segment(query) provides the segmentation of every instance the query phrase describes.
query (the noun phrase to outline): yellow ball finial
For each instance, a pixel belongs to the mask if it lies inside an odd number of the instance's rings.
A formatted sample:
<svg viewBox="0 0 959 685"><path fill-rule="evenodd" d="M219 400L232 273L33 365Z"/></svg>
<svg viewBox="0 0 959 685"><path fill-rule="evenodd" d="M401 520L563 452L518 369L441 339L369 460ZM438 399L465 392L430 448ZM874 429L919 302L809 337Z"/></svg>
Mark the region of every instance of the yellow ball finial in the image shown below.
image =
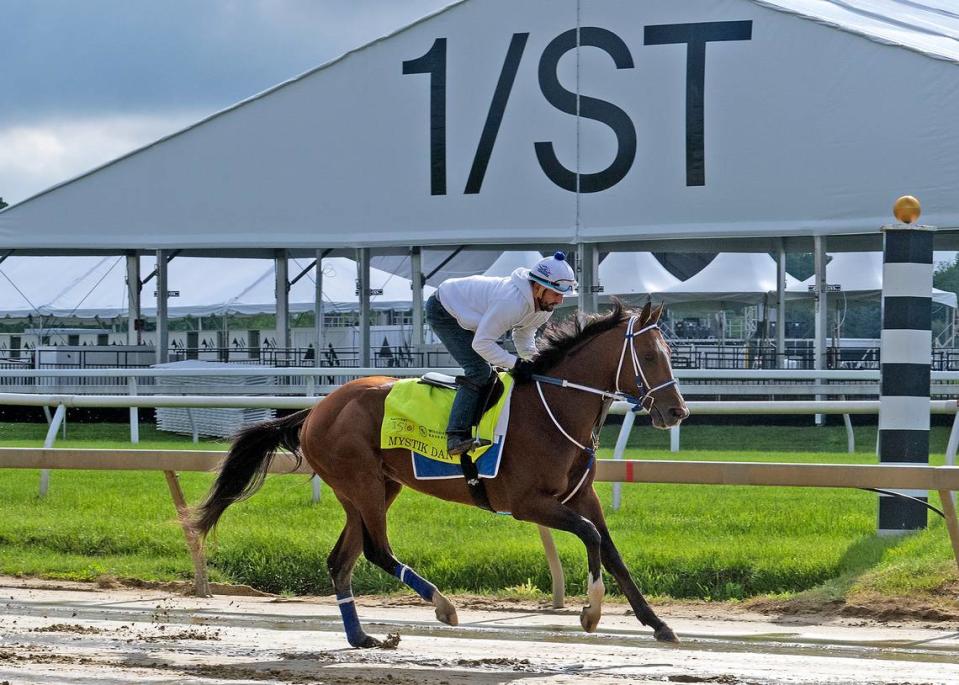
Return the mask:
<svg viewBox="0 0 959 685"><path fill-rule="evenodd" d="M921 208L918 199L910 195L898 197L893 208L894 215L899 222L906 224L912 224L918 219L921 213Z"/></svg>

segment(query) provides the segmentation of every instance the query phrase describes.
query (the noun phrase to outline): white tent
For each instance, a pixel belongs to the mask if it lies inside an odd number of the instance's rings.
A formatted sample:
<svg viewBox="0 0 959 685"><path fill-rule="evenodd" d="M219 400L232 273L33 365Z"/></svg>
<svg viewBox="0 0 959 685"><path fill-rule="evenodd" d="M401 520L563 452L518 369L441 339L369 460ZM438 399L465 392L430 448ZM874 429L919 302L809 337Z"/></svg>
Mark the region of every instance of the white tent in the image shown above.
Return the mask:
<svg viewBox="0 0 959 685"><path fill-rule="evenodd" d="M502 253L491 266L484 271L483 275L487 276L504 277L511 275L516 268L532 268L542 257L541 253L534 251L507 251Z"/></svg>
<svg viewBox="0 0 959 685"><path fill-rule="evenodd" d="M763 250L782 237L868 233L876 241L895 197L909 192L923 200L925 221L942 229L959 229L959 87L959 21L953 0L646 0L637 3L618 0L466 0L208 118L202 122L0 212L0 249L61 251L184 249L188 251L257 250L395 246L542 244L711 238L751 240ZM956 236L938 232L939 249ZM576 114L579 100L592 104Z"/></svg>
<svg viewBox="0 0 959 685"><path fill-rule="evenodd" d="M756 303L762 302L769 294L775 299L777 288L777 263L766 253L720 253L701 271L685 281L673 285L656 294L656 298L661 298L668 303L698 301ZM798 280L786 274L787 289L798 285Z"/></svg>
<svg viewBox="0 0 959 685"><path fill-rule="evenodd" d="M427 285L436 286L448 279L482 274L502 255L500 250L458 250L457 247L438 250L423 250L421 261L421 273L425 276ZM411 272L411 261L409 256L373 256L370 263L373 267L395 274L408 276Z"/></svg>
<svg viewBox="0 0 959 685"><path fill-rule="evenodd" d="M658 260L649 252L614 252L607 255L599 265L599 276L605 295L626 295L658 293L675 286L681 282L660 264Z"/></svg>
<svg viewBox="0 0 959 685"><path fill-rule="evenodd" d="M0 265L0 315L23 316L28 314L83 318L109 318L127 312L124 257L10 257ZM273 261L256 259L207 259L178 257L168 263L168 288L179 295L170 299L170 312L173 316L233 313L251 314L275 312L275 282ZM358 300L356 293L356 263L348 259L327 257L323 263L323 296L327 309L356 309ZM371 296L372 308L390 308L411 301L411 284L408 279L371 268L370 288L383 290L382 295ZM291 288L290 311L312 311L315 294L314 272L310 271ZM144 285L142 312L148 315L154 315L153 300L154 280ZM290 263L291 277L307 266L309 261L293 259ZM144 277L153 266L154 261L143 259ZM427 296L435 289L426 286L423 293Z"/></svg>
<svg viewBox="0 0 959 685"><path fill-rule="evenodd" d="M82 310L90 310L104 314L126 308L125 262L122 256L106 257L9 257L0 264L0 315L24 316L28 314L43 315L56 311L66 315Z"/></svg>
<svg viewBox="0 0 959 685"><path fill-rule="evenodd" d="M878 252L861 252L857 253L836 253L831 255L832 259L826 264L826 283L832 285L839 285L841 294L837 294L836 297L859 298L873 297L878 298L881 294L883 278L883 254ZM932 297L934 302L953 308L957 308L957 294L932 288ZM809 287L815 287L815 275L800 283L796 283L788 288L792 296L802 296L809 295Z"/></svg>

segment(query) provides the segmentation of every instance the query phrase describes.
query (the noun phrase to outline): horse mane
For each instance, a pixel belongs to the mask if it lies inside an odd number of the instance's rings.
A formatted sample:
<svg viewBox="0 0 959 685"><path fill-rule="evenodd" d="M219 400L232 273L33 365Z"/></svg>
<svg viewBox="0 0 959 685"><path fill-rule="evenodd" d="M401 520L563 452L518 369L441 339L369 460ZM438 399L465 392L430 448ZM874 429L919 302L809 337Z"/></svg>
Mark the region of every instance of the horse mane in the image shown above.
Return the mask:
<svg viewBox="0 0 959 685"><path fill-rule="evenodd" d="M588 315L583 322L578 316L574 316L560 323L549 323L542 336L538 353L533 362L533 373L544 373L565 358L571 349L586 340L616 327L634 314L616 298L611 298L612 309L605 313Z"/></svg>

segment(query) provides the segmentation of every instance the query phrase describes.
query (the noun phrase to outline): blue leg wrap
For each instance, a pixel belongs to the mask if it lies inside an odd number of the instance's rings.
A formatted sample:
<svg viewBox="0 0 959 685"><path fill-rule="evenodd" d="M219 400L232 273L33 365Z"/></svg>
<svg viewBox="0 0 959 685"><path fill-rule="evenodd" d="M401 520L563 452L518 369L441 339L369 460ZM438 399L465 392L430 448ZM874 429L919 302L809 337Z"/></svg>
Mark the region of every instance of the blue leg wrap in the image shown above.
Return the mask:
<svg viewBox="0 0 959 685"><path fill-rule="evenodd" d="M351 646L357 647L362 645L366 637L366 635L362 629L358 618L353 597L351 594L341 595L337 594L337 601L343 622L347 638Z"/></svg>
<svg viewBox="0 0 959 685"><path fill-rule="evenodd" d="M422 598L426 601L432 601L436 587L431 583L418 576L412 569L398 562L393 574L417 593Z"/></svg>

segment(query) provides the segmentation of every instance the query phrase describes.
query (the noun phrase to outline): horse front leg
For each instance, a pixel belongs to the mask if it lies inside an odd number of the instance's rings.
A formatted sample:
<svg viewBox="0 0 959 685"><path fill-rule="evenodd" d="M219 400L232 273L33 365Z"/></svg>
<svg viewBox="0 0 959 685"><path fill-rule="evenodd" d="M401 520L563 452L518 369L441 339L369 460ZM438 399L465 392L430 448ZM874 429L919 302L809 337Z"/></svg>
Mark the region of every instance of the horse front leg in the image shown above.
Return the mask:
<svg viewBox="0 0 959 685"><path fill-rule="evenodd" d="M611 538L598 497L592 487L582 489L568 505L593 523L601 536L601 547L602 563L613 576L630 603L634 613L641 623L653 628L655 639L662 642L678 643L679 641L674 632L655 613L634 581Z"/></svg>
<svg viewBox="0 0 959 685"><path fill-rule="evenodd" d="M587 592L588 603L581 612L580 623L586 632L594 632L601 617L605 588L602 577L601 534L590 520L551 497L543 496L523 498L522 504L513 507L512 516L518 520L529 521L551 528L566 531L574 534L582 541L586 549L588 565Z"/></svg>

